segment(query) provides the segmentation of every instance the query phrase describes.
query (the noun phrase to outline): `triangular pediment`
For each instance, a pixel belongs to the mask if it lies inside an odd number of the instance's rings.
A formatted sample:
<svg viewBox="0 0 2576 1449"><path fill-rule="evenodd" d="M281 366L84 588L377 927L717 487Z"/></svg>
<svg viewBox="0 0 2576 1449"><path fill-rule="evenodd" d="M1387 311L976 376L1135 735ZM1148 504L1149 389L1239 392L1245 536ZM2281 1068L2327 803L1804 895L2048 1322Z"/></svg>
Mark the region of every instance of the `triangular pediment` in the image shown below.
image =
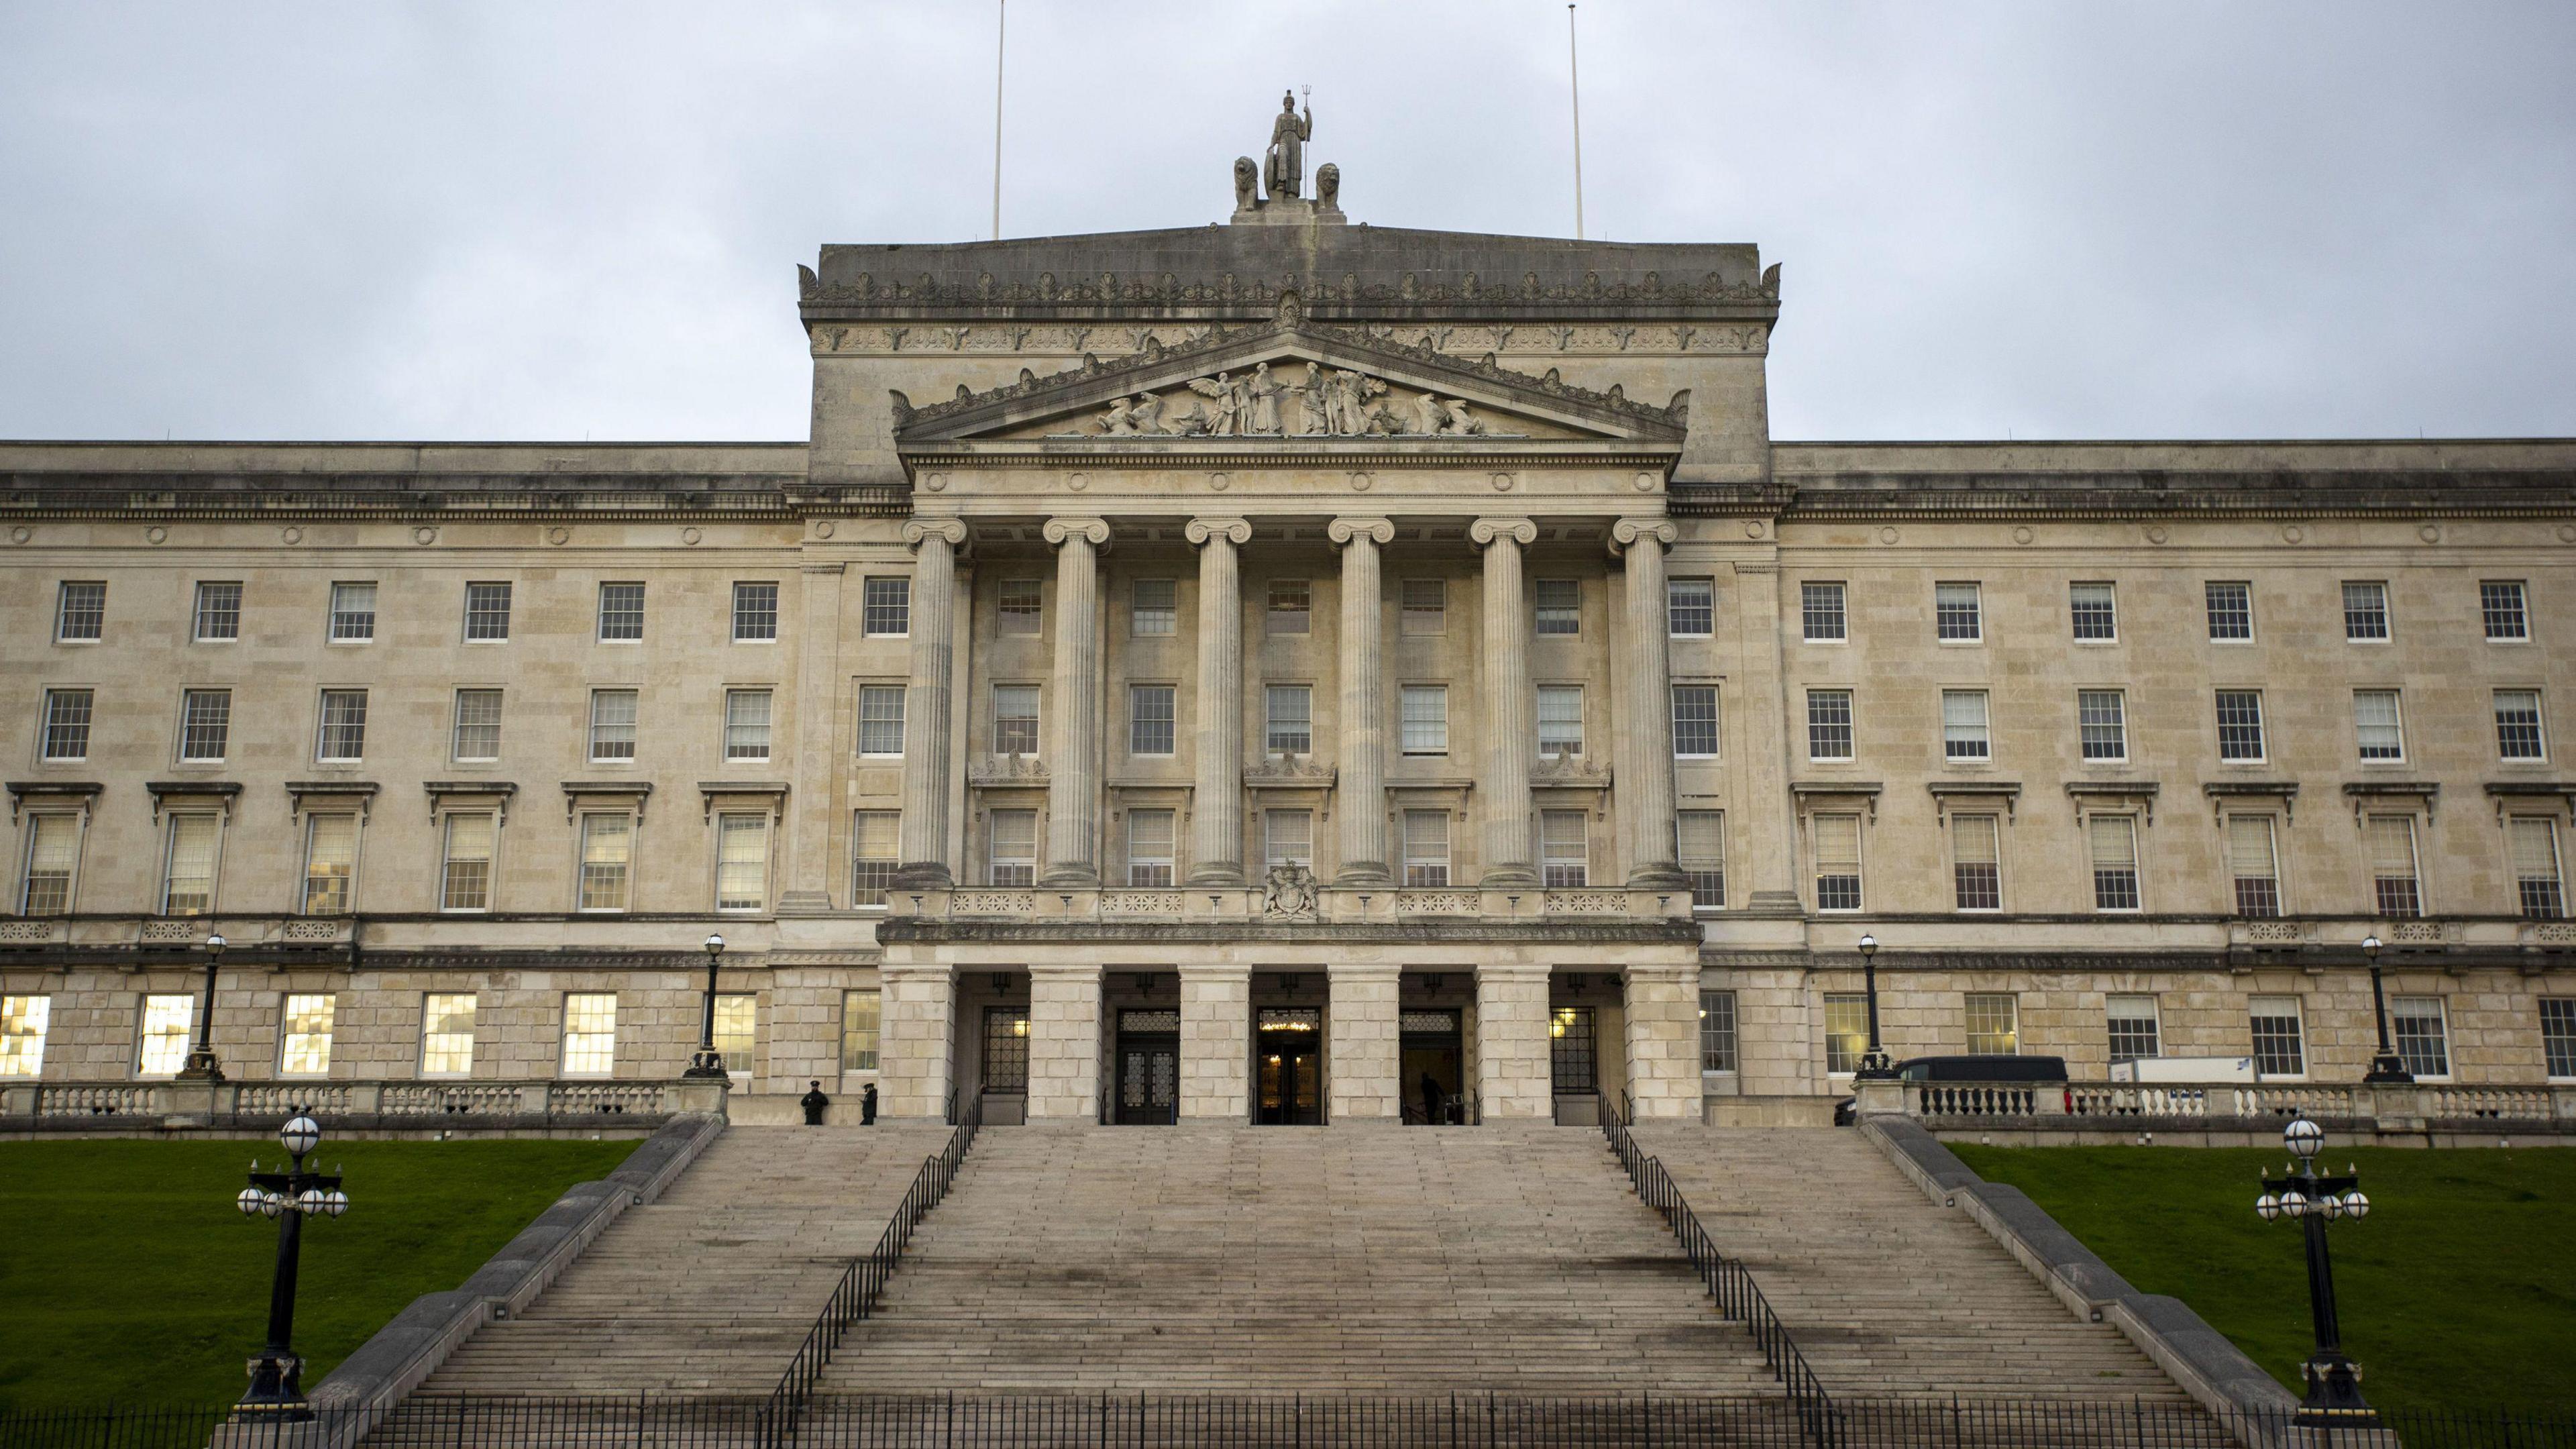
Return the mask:
<svg viewBox="0 0 2576 1449"><path fill-rule="evenodd" d="M895 393L897 441L905 445L1064 443L1257 446L1270 441L1312 445L1361 438L1378 444L1410 438L1455 444L1587 442L1678 445L1686 428L1687 393L1660 408L1566 384L1552 371L1540 377L1501 368L1489 357L1470 361L1399 343L1370 331L1297 320L1291 307L1280 320L1253 329L1212 328L1174 347L1150 339L1145 350L1109 364L1086 358L1083 366L1042 378L1025 370L1018 383L921 408Z"/></svg>

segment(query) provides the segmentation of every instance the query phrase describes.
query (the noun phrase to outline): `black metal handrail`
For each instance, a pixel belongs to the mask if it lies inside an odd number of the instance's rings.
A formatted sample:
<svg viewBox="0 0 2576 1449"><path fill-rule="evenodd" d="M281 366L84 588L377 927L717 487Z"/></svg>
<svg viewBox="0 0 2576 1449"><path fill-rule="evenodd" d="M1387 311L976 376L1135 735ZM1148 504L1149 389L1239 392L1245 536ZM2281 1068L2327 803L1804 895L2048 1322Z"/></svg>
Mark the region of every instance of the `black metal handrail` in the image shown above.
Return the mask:
<svg viewBox="0 0 2576 1449"><path fill-rule="evenodd" d="M1604 1100L1599 1108L1602 1130L1612 1151L1629 1175L1640 1202L1662 1215L1704 1286L1725 1315L1742 1320L1786 1392L1807 1442L1823 1449L1837 1449L1846 1441L1841 1413L1747 1268L1722 1254L1658 1158L1642 1151L1628 1128L1633 1101L1624 1091L1618 1107Z"/></svg>

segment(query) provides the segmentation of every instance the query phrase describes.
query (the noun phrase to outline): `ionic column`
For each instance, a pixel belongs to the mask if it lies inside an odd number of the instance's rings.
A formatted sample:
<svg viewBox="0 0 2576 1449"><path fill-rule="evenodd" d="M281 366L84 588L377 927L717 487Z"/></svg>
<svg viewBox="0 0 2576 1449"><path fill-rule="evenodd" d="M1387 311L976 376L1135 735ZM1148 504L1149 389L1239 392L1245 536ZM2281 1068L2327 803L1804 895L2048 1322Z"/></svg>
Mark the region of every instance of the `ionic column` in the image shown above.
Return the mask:
<svg viewBox="0 0 2576 1449"><path fill-rule="evenodd" d="M1339 725L1340 867L1334 882L1337 886L1383 885L1389 881L1385 795L1386 724L1380 547L1393 539L1393 523L1383 518L1335 518L1327 528L1330 539L1344 548L1340 586L1339 667Z"/></svg>
<svg viewBox="0 0 2576 1449"><path fill-rule="evenodd" d="M954 518L907 521L902 534L917 555L910 600L910 672L907 689L904 768L897 885L908 890L941 890L954 883L948 852L954 639L955 549L967 538L964 522Z"/></svg>
<svg viewBox="0 0 2576 1449"><path fill-rule="evenodd" d="M796 635L799 656L796 707L798 725L792 774L795 788L810 800L838 799L847 753L834 747L835 702L843 675L840 657L842 583L846 564L835 561L800 564L803 623ZM834 811L804 808L787 816L785 881L778 905L779 914L819 914L831 908L830 829Z"/></svg>
<svg viewBox="0 0 2576 1449"><path fill-rule="evenodd" d="M1031 992L1026 1120L1031 1126L1049 1123L1093 1123L1098 1121L1101 1044L1100 1018L1102 969L1098 961L1034 964L1029 967Z"/></svg>
<svg viewBox="0 0 2576 1449"><path fill-rule="evenodd" d="M1054 518L1043 526L1044 539L1058 548L1054 661L1045 750L1050 775L1047 868L1039 883L1051 887L1091 888L1100 884L1096 863L1099 805L1098 775L1102 654L1099 635L1098 549L1109 540L1109 525L1097 518Z"/></svg>
<svg viewBox="0 0 2576 1449"><path fill-rule="evenodd" d="M1327 1013L1329 1070L1328 1121L1336 1124L1401 1120L1404 1088L1401 1078L1399 1002L1400 965L1380 962L1336 961L1328 964L1329 1008Z"/></svg>
<svg viewBox="0 0 2576 1449"><path fill-rule="evenodd" d="M1488 734L1487 771L1477 790L1484 826L1485 858L1481 884L1488 888L1535 885L1538 878L1533 867L1530 777L1534 754L1534 705L1528 673L1529 609L1523 577L1521 549L1536 539L1535 525L1526 518L1484 518L1472 523L1469 538L1483 549L1484 725Z"/></svg>
<svg viewBox="0 0 2576 1449"><path fill-rule="evenodd" d="M1667 583L1665 549L1679 536L1676 526L1665 518L1619 519L1612 528L1612 551L1625 553L1626 648L1614 651L1614 665L1624 666L1626 690L1617 738L1616 784L1625 836L1630 887L1675 890L1688 884L1677 862Z"/></svg>
<svg viewBox="0 0 2576 1449"><path fill-rule="evenodd" d="M1544 965L1480 964L1476 969L1479 1109L1484 1121L1545 1120L1553 1117L1552 1063L1549 1030L1549 970Z"/></svg>
<svg viewBox="0 0 2576 1449"><path fill-rule="evenodd" d="M1241 1124L1249 1120L1250 998L1250 967L1227 962L1183 963L1178 967L1181 1027L1177 1115L1182 1120Z"/></svg>
<svg viewBox="0 0 2576 1449"><path fill-rule="evenodd" d="M1237 549L1250 538L1251 526L1243 519L1193 519L1184 530L1189 541L1200 548L1195 773L1189 884L1207 886L1241 886L1246 881L1241 859L1243 832L1243 724L1242 616Z"/></svg>

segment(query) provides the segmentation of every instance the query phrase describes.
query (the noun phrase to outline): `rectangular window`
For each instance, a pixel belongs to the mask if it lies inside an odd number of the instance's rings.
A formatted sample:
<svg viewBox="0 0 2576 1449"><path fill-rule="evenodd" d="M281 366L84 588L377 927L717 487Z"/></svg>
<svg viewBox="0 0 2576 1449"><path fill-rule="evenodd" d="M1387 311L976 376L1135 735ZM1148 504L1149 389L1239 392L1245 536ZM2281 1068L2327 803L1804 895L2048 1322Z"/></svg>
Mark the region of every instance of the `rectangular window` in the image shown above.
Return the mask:
<svg viewBox="0 0 2576 1449"><path fill-rule="evenodd" d="M2248 641L2254 636L2249 582L2241 581L2210 581L2205 584L2205 592L2208 638L2214 642Z"/></svg>
<svg viewBox="0 0 2576 1449"><path fill-rule="evenodd" d="M86 689L55 689L46 691L42 747L43 758L49 761L78 761L86 758L90 737L94 703L93 691Z"/></svg>
<svg viewBox="0 0 2576 1449"><path fill-rule="evenodd" d="M466 586L465 638L469 641L506 641L510 636L510 622L513 584L507 582L469 582Z"/></svg>
<svg viewBox="0 0 2576 1449"><path fill-rule="evenodd" d="M1942 693L1942 704L1945 759L1952 761L1982 762L1990 759L1990 742L1988 724L1988 694L1984 691L1949 690Z"/></svg>
<svg viewBox="0 0 2576 1449"><path fill-rule="evenodd" d="M1402 815L1404 884L1408 888L1446 888L1451 882L1449 832L1449 812L1443 809L1405 810Z"/></svg>
<svg viewBox="0 0 2576 1449"><path fill-rule="evenodd" d="M1847 1075L1855 1073L1868 1047L1867 998L1860 993L1831 993L1823 999L1828 1074Z"/></svg>
<svg viewBox="0 0 2576 1449"><path fill-rule="evenodd" d="M352 812L315 813L308 818L301 911L308 916L347 914L352 908L358 817Z"/></svg>
<svg viewBox="0 0 2576 1449"><path fill-rule="evenodd" d="M2481 607L2486 638L2491 642L2515 642L2529 639L2529 628L2525 585L2519 581L2485 581L2480 584Z"/></svg>
<svg viewBox="0 0 2576 1449"><path fill-rule="evenodd" d="M998 624L1000 633L1007 636L1039 636L1043 630L1042 581L1037 579L1005 579L1000 582L998 594Z"/></svg>
<svg viewBox="0 0 2576 1449"><path fill-rule="evenodd" d="M773 581L737 581L733 587L732 624L732 642L775 642L778 637L779 609L779 585Z"/></svg>
<svg viewBox="0 0 2576 1449"><path fill-rule="evenodd" d="M1400 630L1403 635L1415 637L1436 637L1445 633L1445 607L1446 581L1438 578L1411 578L1400 581Z"/></svg>
<svg viewBox="0 0 2576 1449"><path fill-rule="evenodd" d="M2141 901L2134 818L2126 815L2089 816L2087 830L2097 912L2120 912L2140 910Z"/></svg>
<svg viewBox="0 0 2576 1449"><path fill-rule="evenodd" d="M2495 727L2500 757L2505 760L2545 760L2546 754L2543 731L2540 692L2531 690L2496 690L2493 696Z"/></svg>
<svg viewBox="0 0 2576 1449"><path fill-rule="evenodd" d="M424 996L421 1070L424 1076L465 1076L472 1070L477 1000L472 993L431 993Z"/></svg>
<svg viewBox="0 0 2576 1449"><path fill-rule="evenodd" d="M589 731L589 759L594 762L624 762L636 759L639 692L631 689L601 689L592 692Z"/></svg>
<svg viewBox="0 0 2576 1449"><path fill-rule="evenodd" d="M881 993L875 989L855 989L844 991L843 1004L841 1065L844 1072L875 1071L879 1068L881 1020Z"/></svg>
<svg viewBox="0 0 2576 1449"><path fill-rule="evenodd" d="M1679 758L1716 758L1720 752L1720 735L1717 686L1710 684L1684 684L1671 687L1673 752Z"/></svg>
<svg viewBox="0 0 2576 1449"><path fill-rule="evenodd" d="M983 1087L987 1092L1026 1092L1028 1084L1028 1054L1029 1008L1024 1005L987 1007L984 1020Z"/></svg>
<svg viewBox="0 0 2576 1449"><path fill-rule="evenodd" d="M1128 886L1140 888L1168 888L1174 884L1176 832L1176 812L1168 809L1127 811L1128 863Z"/></svg>
<svg viewBox="0 0 2576 1449"><path fill-rule="evenodd" d="M2126 760L2125 719L2125 700L2121 690L2079 691L2079 734L2082 759L2089 762L2120 762Z"/></svg>
<svg viewBox="0 0 2576 1449"><path fill-rule="evenodd" d="M195 998L187 994L150 995L145 998L139 1028L137 1075L149 1078L171 1078L184 1066L191 1044Z"/></svg>
<svg viewBox="0 0 2576 1449"><path fill-rule="evenodd" d="M1537 692L1538 754L1542 757L1553 755L1582 755L1584 749L1583 690L1578 686L1539 686Z"/></svg>
<svg viewBox="0 0 2576 1449"><path fill-rule="evenodd" d="M370 642L374 639L378 588L375 582L336 582L331 586L328 640L335 643Z"/></svg>
<svg viewBox="0 0 2576 1449"><path fill-rule="evenodd" d="M608 1077L614 1072L616 998L613 993L571 993L564 998L563 1035L561 1071L565 1077Z"/></svg>
<svg viewBox="0 0 2576 1449"><path fill-rule="evenodd" d="M2404 754L2399 692L2394 690L2361 690L2354 693L2354 709L2358 755L2362 761L2401 762Z"/></svg>
<svg viewBox="0 0 2576 1449"><path fill-rule="evenodd" d="M2239 916L2265 918L2278 916L2281 910L2274 822L2270 816L2232 815L2227 820L2227 849L2234 892L2235 910Z"/></svg>
<svg viewBox="0 0 2576 1449"><path fill-rule="evenodd" d="M719 911L759 911L766 908L770 817L763 813L719 813L716 906Z"/></svg>
<svg viewBox="0 0 2576 1449"><path fill-rule="evenodd" d="M1560 579L1538 579L1533 581L1532 591L1535 605L1534 633L1539 637L1579 635L1580 611L1580 581Z"/></svg>
<svg viewBox="0 0 2576 1449"><path fill-rule="evenodd" d="M1146 756L1169 756L1175 752L1176 720L1176 687L1171 685L1132 685L1129 690L1130 710L1130 754Z"/></svg>
<svg viewBox="0 0 2576 1449"><path fill-rule="evenodd" d="M1279 809L1264 811L1265 862L1267 866L1295 865L1311 869L1313 863L1312 840L1312 812L1305 810Z"/></svg>
<svg viewBox="0 0 2576 1449"><path fill-rule="evenodd" d="M621 912L628 909L633 817L623 812L586 812L581 815L579 910Z"/></svg>
<svg viewBox="0 0 2576 1449"><path fill-rule="evenodd" d="M2553 920L2564 918L2565 909L2560 857L2555 838L2555 821L2542 817L2518 817L2510 820L2510 854L2517 885L2519 912L2526 919Z"/></svg>
<svg viewBox="0 0 2576 1449"><path fill-rule="evenodd" d="M1552 1088L1557 1094L1589 1094L1598 1091L1598 1049L1596 1012L1592 1007L1571 1006L1554 1008L1550 1017Z"/></svg>
<svg viewBox="0 0 2576 1449"><path fill-rule="evenodd" d="M1585 812L1578 810L1546 810L1541 812L1541 842L1543 886L1553 889L1581 888L1588 884L1588 843Z"/></svg>
<svg viewBox="0 0 2576 1449"><path fill-rule="evenodd" d="M641 582L601 582L598 593L597 638L603 642L637 642L644 638L645 583Z"/></svg>
<svg viewBox="0 0 2576 1449"><path fill-rule="evenodd" d="M2261 693L2248 690L2220 690L2215 695L2220 760L2232 763L2260 763L2265 757Z"/></svg>
<svg viewBox="0 0 2576 1449"><path fill-rule="evenodd" d="M96 642L102 638L106 584L98 581L81 582L65 581L59 587L56 638L58 642Z"/></svg>
<svg viewBox="0 0 2576 1449"><path fill-rule="evenodd" d="M1669 634L1676 637L1708 637L1713 634L1714 614L1714 579L1705 577L1668 578L1667 589L1667 621Z"/></svg>
<svg viewBox="0 0 2576 1449"><path fill-rule="evenodd" d="M1311 687L1304 685L1273 685L1266 687L1266 751L1275 755L1302 755L1312 753Z"/></svg>
<svg viewBox="0 0 2576 1449"><path fill-rule="evenodd" d="M1815 856L1816 908L1820 911L1856 911L1862 908L1862 886L1860 848L1860 816L1849 813L1816 814L1812 820Z"/></svg>
<svg viewBox="0 0 2576 1449"><path fill-rule="evenodd" d="M320 698L320 722L316 758L328 762L353 762L363 759L368 709L368 694L364 689L331 689L322 691Z"/></svg>
<svg viewBox="0 0 2576 1449"><path fill-rule="evenodd" d="M752 1075L756 1057L757 996L749 993L730 993L717 996L715 1003L714 1044L730 1077L745 1080Z"/></svg>
<svg viewBox="0 0 2576 1449"><path fill-rule="evenodd" d="M2249 998L2249 1031L2255 1067L2258 1077L2302 1077L2305 1073L2303 1030L2298 998L2292 997L2257 997Z"/></svg>
<svg viewBox="0 0 2576 1449"><path fill-rule="evenodd" d="M2385 917L2408 918L2422 915L2422 902L2412 816L2395 816L2371 816L2367 824L2367 842L2373 878L2375 904L2378 914Z"/></svg>
<svg viewBox="0 0 2576 1449"><path fill-rule="evenodd" d="M198 642L228 642L238 640L243 585L238 582L200 582L196 585L193 621L193 638Z"/></svg>
<svg viewBox="0 0 2576 1449"><path fill-rule="evenodd" d="M1980 586L1974 582L1936 582L1936 637L1943 642L1978 642L1982 637Z"/></svg>
<svg viewBox="0 0 2576 1449"><path fill-rule="evenodd" d="M456 691L454 707L453 745L455 759L461 762L490 761L499 758L503 697L502 691L495 689L466 689Z"/></svg>
<svg viewBox="0 0 2576 1449"><path fill-rule="evenodd" d="M999 887L1027 887L1033 885L1036 854L1036 812L1032 810L993 810L989 816L987 884Z"/></svg>
<svg viewBox="0 0 2576 1449"><path fill-rule="evenodd" d="M1441 685L1406 685L1400 689L1400 748L1405 756L1445 756L1448 750L1447 689Z"/></svg>
<svg viewBox="0 0 2576 1449"><path fill-rule="evenodd" d="M1272 635L1304 635L1310 632L1311 610L1311 586L1309 581L1301 579L1275 579L1268 584L1267 632Z"/></svg>
<svg viewBox="0 0 2576 1449"><path fill-rule="evenodd" d="M161 915L168 916L193 916L207 914L213 907L220 828L219 817L206 813L182 813L169 816Z"/></svg>
<svg viewBox="0 0 2576 1449"><path fill-rule="evenodd" d="M993 750L995 754L1009 756L1024 755L1033 756L1039 753L1039 687L1034 685L996 685L992 688L993 726Z"/></svg>
<svg viewBox="0 0 2576 1449"><path fill-rule="evenodd" d="M484 911L490 908L493 857L496 840L496 815L491 812L455 812L445 816L442 859L441 909L447 911Z"/></svg>
<svg viewBox="0 0 2576 1449"><path fill-rule="evenodd" d="M184 763L220 763L226 756L231 698L229 690L183 690L179 757Z"/></svg>
<svg viewBox="0 0 2576 1449"><path fill-rule="evenodd" d="M1138 579L1131 582L1131 633L1137 637L1171 637L1177 631L1177 581L1172 579Z"/></svg>
<svg viewBox="0 0 2576 1449"><path fill-rule="evenodd" d="M725 758L729 761L765 761L771 757L772 694L768 689L739 689L725 691Z"/></svg>
<svg viewBox="0 0 2576 1449"><path fill-rule="evenodd" d="M29 917L66 914L70 909L79 846L80 818L70 813L39 813L28 816L25 863L18 901L21 913Z"/></svg>
<svg viewBox="0 0 2576 1449"><path fill-rule="evenodd" d="M897 758L905 753L907 685L862 685L859 690L858 752L863 757Z"/></svg>
<svg viewBox="0 0 2576 1449"><path fill-rule="evenodd" d="M1964 1006L1967 1052L1972 1055L2018 1055L2017 997L2010 994L1971 993L1965 997Z"/></svg>
<svg viewBox="0 0 2576 1449"><path fill-rule="evenodd" d="M11 995L0 998L0 1078L36 1078L41 1076L44 1049L49 1027L50 997L41 995Z"/></svg>
<svg viewBox="0 0 2576 1449"><path fill-rule="evenodd" d="M1808 582L1801 585L1801 607L1804 642L1844 642L1847 637L1847 616L1844 584L1839 582Z"/></svg>
<svg viewBox="0 0 2576 1449"><path fill-rule="evenodd" d="M1854 747L1852 694L1847 690L1809 690L1807 694L1808 735L1811 761L1846 761L1852 759Z"/></svg>
<svg viewBox="0 0 2576 1449"><path fill-rule="evenodd" d="M899 865L900 811L859 811L854 815L852 907L856 908L881 907L887 904L887 896Z"/></svg>
<svg viewBox="0 0 2576 1449"><path fill-rule="evenodd" d="M2390 622L2386 587L2382 582L2344 582L2341 588L2347 640L2354 642L2387 641L2390 637Z"/></svg>
<svg viewBox="0 0 2576 1449"><path fill-rule="evenodd" d="M904 577L866 577L863 582L862 605L862 628L865 637L906 637L909 632L909 592L911 579Z"/></svg>
<svg viewBox="0 0 2576 1449"><path fill-rule="evenodd" d="M2117 639L2115 588L2110 582L2077 582L2070 586L2071 615L2073 638L2078 641L2112 641Z"/></svg>
<svg viewBox="0 0 2576 1449"><path fill-rule="evenodd" d="M1991 814L1964 814L1951 817L1954 863L1954 899L1959 911L1994 911L2000 909L1999 840L1998 818Z"/></svg>
<svg viewBox="0 0 2576 1449"><path fill-rule="evenodd" d="M1691 883L1693 906L1698 909L1723 909L1726 905L1724 812L1708 810L1678 810L1676 818L1677 849L1680 867Z"/></svg>
<svg viewBox="0 0 2576 1449"><path fill-rule="evenodd" d="M2391 1032L2398 1055L2407 1072L2419 1078L2445 1078L2450 1075L2444 1002L2440 997L2392 997L2389 1001Z"/></svg>
<svg viewBox="0 0 2576 1449"><path fill-rule="evenodd" d="M2106 1003L2106 1014L2109 1060L2114 1063L2160 1056L2159 1023L2156 998L2151 995L2110 995Z"/></svg>
<svg viewBox="0 0 2576 1449"><path fill-rule="evenodd" d="M2544 1051L2545 1073L2551 1079L2576 1078L2576 998L2555 997L2541 999L2538 1004ZM0 1074L7 1074L4 1066L0 1066Z"/></svg>
<svg viewBox="0 0 2576 1449"><path fill-rule="evenodd" d="M1738 1070L1739 1051L1735 992L1731 991L1702 991L1700 995L1701 1069L1704 1073L1732 1073Z"/></svg>

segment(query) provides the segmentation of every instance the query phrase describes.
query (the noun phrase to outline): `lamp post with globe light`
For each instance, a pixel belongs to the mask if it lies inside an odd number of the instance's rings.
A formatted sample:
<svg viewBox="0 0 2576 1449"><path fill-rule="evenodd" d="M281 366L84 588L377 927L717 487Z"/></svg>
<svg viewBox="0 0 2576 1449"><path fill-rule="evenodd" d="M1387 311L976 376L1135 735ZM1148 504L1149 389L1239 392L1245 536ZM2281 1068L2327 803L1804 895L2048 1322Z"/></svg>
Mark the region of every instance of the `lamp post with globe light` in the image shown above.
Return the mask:
<svg viewBox="0 0 2576 1449"><path fill-rule="evenodd" d="M292 1161L285 1171L260 1171L255 1160L246 1186L234 1201L245 1217L268 1217L280 1220L266 1341L260 1356L250 1362L250 1385L236 1412L278 1420L301 1421L314 1418L300 1385L302 1362L291 1346L300 1252L301 1221L308 1216L340 1217L350 1207L338 1174L305 1169L305 1159L321 1141L321 1128L304 1109L297 1108L278 1134Z"/></svg>
<svg viewBox="0 0 2576 1449"><path fill-rule="evenodd" d="M211 1046L211 1028L217 977L222 956L227 944L225 937L219 933L211 933L206 939L207 961L194 1045L188 1054L182 1067L175 1075L177 1080L220 1084L226 1080L218 1058Z"/></svg>
<svg viewBox="0 0 2576 1449"><path fill-rule="evenodd" d="M2381 942L2374 934L2366 937L2362 944L2369 971L2373 993L2378 1045L2370 1066L2363 1079L2366 1084L2407 1084L2415 1081L2392 1046L2380 960Z"/></svg>
<svg viewBox="0 0 2576 1449"><path fill-rule="evenodd" d="M2303 1366L2307 1389L2295 1422L2303 1426L2371 1426L2378 1418L2358 1389L2359 1369L2342 1351L2326 1228L2335 1218L2363 1219L2370 1210L2369 1200L2359 1191L2357 1166L2341 1176L2318 1176L2314 1160L2324 1141L2323 1129L2302 1115L2283 1127L2283 1140L2296 1159L2287 1176L2263 1179L2264 1190L2254 1209L2267 1223L2287 1216L2303 1225L2315 1350Z"/></svg>
<svg viewBox="0 0 2576 1449"><path fill-rule="evenodd" d="M1874 958L1878 945L1874 935L1864 934L1856 944L1863 960L1868 1044L1856 1067L1855 1079L1883 1080L1893 1079L1896 1074L1893 1062L1882 1045L1878 996L1875 979Z"/></svg>
<svg viewBox="0 0 2576 1449"><path fill-rule="evenodd" d="M726 943L720 934L709 934L704 943L707 960L707 979L703 1000L701 1042L683 1075L684 1079L728 1079L727 1069L721 1052L717 1050L713 1039L718 981L718 965Z"/></svg>

